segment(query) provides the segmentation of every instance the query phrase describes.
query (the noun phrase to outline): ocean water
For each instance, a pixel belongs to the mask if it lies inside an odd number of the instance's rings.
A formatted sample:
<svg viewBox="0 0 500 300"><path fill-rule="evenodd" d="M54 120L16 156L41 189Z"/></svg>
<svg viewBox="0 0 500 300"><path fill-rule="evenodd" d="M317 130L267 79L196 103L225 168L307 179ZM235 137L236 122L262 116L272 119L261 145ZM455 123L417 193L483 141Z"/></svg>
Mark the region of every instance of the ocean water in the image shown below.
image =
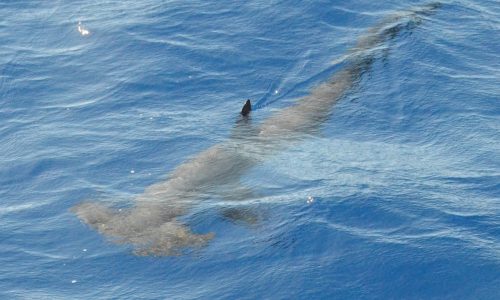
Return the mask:
<svg viewBox="0 0 500 300"><path fill-rule="evenodd" d="M240 180L259 195L252 205L263 216L255 225L231 221L221 215L217 201L195 207L181 219L199 233L214 232L216 237L202 248L189 249L176 256L135 256L129 245L117 245L79 221L69 208L87 200L108 204L126 205L149 185L163 181L176 166L197 153L228 138L245 100L250 97L256 105L251 120L257 124L293 102L343 68L342 59L363 33L387 15L427 3L423 1L110 1L14 1L0 0L0 299L500 299L500 2L481 0L445 1L436 13L424 17L421 23L386 42L372 66L334 108L318 134L306 137L247 171Z"/></svg>

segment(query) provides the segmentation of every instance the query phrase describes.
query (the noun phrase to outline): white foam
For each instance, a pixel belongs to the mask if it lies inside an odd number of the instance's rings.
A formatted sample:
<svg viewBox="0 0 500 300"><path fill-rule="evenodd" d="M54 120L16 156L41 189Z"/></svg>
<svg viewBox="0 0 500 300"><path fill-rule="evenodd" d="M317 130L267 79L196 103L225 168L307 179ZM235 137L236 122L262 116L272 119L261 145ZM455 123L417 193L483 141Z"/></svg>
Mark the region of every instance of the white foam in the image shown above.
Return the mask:
<svg viewBox="0 0 500 300"><path fill-rule="evenodd" d="M77 28L79 32L82 36L86 36L90 34L90 31L85 28L81 23L79 20Z"/></svg>

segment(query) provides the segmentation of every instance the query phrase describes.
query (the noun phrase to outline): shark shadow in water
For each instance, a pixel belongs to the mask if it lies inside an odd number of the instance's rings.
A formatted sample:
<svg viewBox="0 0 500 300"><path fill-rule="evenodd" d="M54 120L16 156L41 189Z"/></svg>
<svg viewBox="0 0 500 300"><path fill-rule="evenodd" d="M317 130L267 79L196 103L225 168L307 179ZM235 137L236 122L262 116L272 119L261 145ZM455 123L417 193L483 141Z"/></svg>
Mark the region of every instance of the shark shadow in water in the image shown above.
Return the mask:
<svg viewBox="0 0 500 300"><path fill-rule="evenodd" d="M214 237L214 233L196 234L189 227L177 219L182 216L194 205L237 181L241 175L264 158L306 135L316 132L321 124L328 118L334 105L349 91L356 85L363 73L369 69L384 42L393 38L403 29L410 29L419 24L424 16L430 14L441 5L434 3L389 15L359 38L355 46L349 51L344 67L326 81L313 88L309 95L299 99L295 104L278 112L254 128L247 124L252 104L247 100L241 112L241 117L228 140L208 148L175 168L169 176L168 180L151 185L142 194L138 195L130 208L116 209L97 202L83 202L70 209L83 222L107 237L113 242L131 244L138 255L172 255L181 253L183 248L203 246ZM229 217L250 219L235 210L228 210L225 215Z"/></svg>

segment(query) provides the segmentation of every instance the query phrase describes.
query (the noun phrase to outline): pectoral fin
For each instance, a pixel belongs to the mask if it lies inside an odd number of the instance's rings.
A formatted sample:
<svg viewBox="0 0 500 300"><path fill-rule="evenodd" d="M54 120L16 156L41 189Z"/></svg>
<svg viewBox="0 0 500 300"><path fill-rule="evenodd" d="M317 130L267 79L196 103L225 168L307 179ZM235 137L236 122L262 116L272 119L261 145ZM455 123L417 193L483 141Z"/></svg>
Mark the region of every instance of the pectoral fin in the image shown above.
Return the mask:
<svg viewBox="0 0 500 300"><path fill-rule="evenodd" d="M247 207L231 207L227 208L221 209L221 213L222 217L234 223L247 225L252 226L258 224L263 218L263 213L253 208Z"/></svg>
<svg viewBox="0 0 500 300"><path fill-rule="evenodd" d="M183 249L190 248L199 248L204 246L214 237L214 233L200 234L193 233L188 227L175 221L164 223L160 228L151 228L140 237L135 241L131 241L135 249L134 254L142 256L146 256L150 255L157 256L168 256L181 254Z"/></svg>
<svg viewBox="0 0 500 300"><path fill-rule="evenodd" d="M128 244L132 246L136 255L148 255L161 256L181 254L182 250L188 248L198 248L204 246L214 237L214 233L201 234L197 234L191 231L189 227L179 222L171 216L165 217L161 214L154 214L150 209L148 210L143 207L120 210L116 210L107 207L99 203L86 202L78 205L71 209L81 220L107 237L109 241L119 244Z"/></svg>

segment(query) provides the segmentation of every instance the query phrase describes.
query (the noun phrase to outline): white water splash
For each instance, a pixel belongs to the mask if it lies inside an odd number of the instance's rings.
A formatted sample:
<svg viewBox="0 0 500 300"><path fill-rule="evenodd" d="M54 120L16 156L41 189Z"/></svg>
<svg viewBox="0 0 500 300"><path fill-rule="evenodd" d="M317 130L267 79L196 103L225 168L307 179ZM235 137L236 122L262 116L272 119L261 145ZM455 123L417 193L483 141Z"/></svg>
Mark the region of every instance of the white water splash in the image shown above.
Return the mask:
<svg viewBox="0 0 500 300"><path fill-rule="evenodd" d="M79 21L78 24L77 28L79 33L83 36L86 36L90 34L90 31L85 28L81 23L81 21Z"/></svg>

